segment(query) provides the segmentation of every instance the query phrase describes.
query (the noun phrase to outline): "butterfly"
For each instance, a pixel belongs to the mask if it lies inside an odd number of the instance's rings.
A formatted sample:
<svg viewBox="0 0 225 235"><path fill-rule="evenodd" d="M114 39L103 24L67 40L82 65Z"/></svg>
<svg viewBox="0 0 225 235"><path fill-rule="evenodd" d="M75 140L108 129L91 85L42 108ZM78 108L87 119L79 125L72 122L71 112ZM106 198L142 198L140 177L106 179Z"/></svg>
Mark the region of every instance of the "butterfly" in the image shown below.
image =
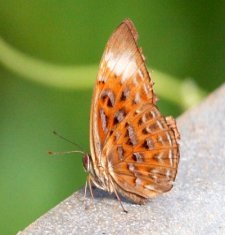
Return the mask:
<svg viewBox="0 0 225 235"><path fill-rule="evenodd" d="M176 177L179 160L179 146L178 142L180 137L177 129L175 120L171 117L163 117L156 105L157 99L153 89L153 82L148 72L142 51L137 44L138 34L131 20L125 19L117 28L113 33L108 41L102 57L92 100L90 116L90 146L91 154L85 154L83 157L83 164L88 174L85 192L89 184L90 190L93 185L110 193L114 193L120 202L123 209L125 211L120 199L120 194L134 203L141 204L145 203L148 199L170 190Z"/></svg>

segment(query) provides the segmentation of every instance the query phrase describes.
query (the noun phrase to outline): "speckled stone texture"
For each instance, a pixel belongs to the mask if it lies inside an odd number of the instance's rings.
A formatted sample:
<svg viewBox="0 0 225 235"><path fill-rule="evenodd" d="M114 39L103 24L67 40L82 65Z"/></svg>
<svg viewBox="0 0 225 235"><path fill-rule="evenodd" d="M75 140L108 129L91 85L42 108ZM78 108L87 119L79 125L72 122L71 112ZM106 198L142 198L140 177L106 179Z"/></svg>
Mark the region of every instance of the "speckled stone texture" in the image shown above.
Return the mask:
<svg viewBox="0 0 225 235"><path fill-rule="evenodd" d="M83 196L83 190L79 191L75 193L36 221L19 234L129 234L203 234L225 234L225 84L199 105L178 118L178 127L181 133L181 158L176 182L174 187L170 192L151 200L148 204L141 206L132 204L123 199L124 206L128 210L128 214L123 213L119 204L115 197L99 190L95 190L94 206L90 205L88 209L84 209ZM89 197L86 203L90 204L91 200Z"/></svg>

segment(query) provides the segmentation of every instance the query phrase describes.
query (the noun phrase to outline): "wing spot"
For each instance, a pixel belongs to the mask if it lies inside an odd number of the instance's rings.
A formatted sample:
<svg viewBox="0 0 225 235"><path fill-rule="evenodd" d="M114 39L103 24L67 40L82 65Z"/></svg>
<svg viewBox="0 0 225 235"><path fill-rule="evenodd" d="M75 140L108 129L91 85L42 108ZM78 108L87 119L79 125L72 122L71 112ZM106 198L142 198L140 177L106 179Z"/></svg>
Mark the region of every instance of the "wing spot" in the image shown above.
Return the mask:
<svg viewBox="0 0 225 235"><path fill-rule="evenodd" d="M125 95L123 91L120 98L120 101L125 101L127 97Z"/></svg>
<svg viewBox="0 0 225 235"><path fill-rule="evenodd" d="M163 152L159 153L154 154L153 158L157 161L161 163L165 163L164 162L163 158L164 154Z"/></svg>
<svg viewBox="0 0 225 235"><path fill-rule="evenodd" d="M121 101L125 101L128 97L130 93L130 92L129 88L125 88L122 92L120 99Z"/></svg>
<svg viewBox="0 0 225 235"><path fill-rule="evenodd" d="M113 105L110 99L108 99L107 104L108 107L113 107Z"/></svg>
<svg viewBox="0 0 225 235"><path fill-rule="evenodd" d="M137 67L136 60L135 62L132 58L131 60L128 65L127 65L125 70L122 75L122 83L134 75L137 69Z"/></svg>
<svg viewBox="0 0 225 235"><path fill-rule="evenodd" d="M143 118L142 116L142 120L144 123L148 121L153 118L151 111L149 112L144 113Z"/></svg>
<svg viewBox="0 0 225 235"><path fill-rule="evenodd" d="M112 71L118 76L122 76L121 82L123 83L124 82L130 77L133 75L137 68L137 67L136 63L132 57L133 56L131 52L130 54L129 51L125 50L124 52L119 54L117 52L116 54L110 51L108 51L105 55L105 56L107 63L108 68Z"/></svg>
<svg viewBox="0 0 225 235"><path fill-rule="evenodd" d="M140 103L140 93L137 92L135 95L135 97L133 103L136 104Z"/></svg>
<svg viewBox="0 0 225 235"><path fill-rule="evenodd" d="M115 103L115 98L114 94L112 90L103 90L101 96L101 97L104 102L107 98L107 106L109 107L113 107Z"/></svg>
<svg viewBox="0 0 225 235"><path fill-rule="evenodd" d="M144 128L143 130L142 128L142 133L145 135L149 133L147 129L148 128Z"/></svg>
<svg viewBox="0 0 225 235"><path fill-rule="evenodd" d="M105 77L101 77L97 80L100 82L104 84L105 83L107 79Z"/></svg>
<svg viewBox="0 0 225 235"><path fill-rule="evenodd" d="M128 125L127 130L128 130L129 142L129 144L130 142L133 146L137 144L137 140L134 128L130 125Z"/></svg>
<svg viewBox="0 0 225 235"><path fill-rule="evenodd" d="M122 146L118 146L117 149L118 154L120 161L123 161L124 159L124 150Z"/></svg>
<svg viewBox="0 0 225 235"><path fill-rule="evenodd" d="M139 162L143 162L144 160L143 161L143 156L139 153L133 153L132 158L134 161Z"/></svg>
<svg viewBox="0 0 225 235"><path fill-rule="evenodd" d="M103 109L100 109L100 116L101 120L102 128L105 133L108 131L107 125L108 121L108 118L105 113Z"/></svg>
<svg viewBox="0 0 225 235"><path fill-rule="evenodd" d="M156 122L152 123L152 124L148 126L149 131L152 132L156 132L160 129L157 122Z"/></svg>
<svg viewBox="0 0 225 235"><path fill-rule="evenodd" d="M154 146L151 139L146 139L143 144L142 146L146 149L150 150L154 148Z"/></svg>
<svg viewBox="0 0 225 235"><path fill-rule="evenodd" d="M134 164L130 163L129 162L128 167L129 171L134 172L135 168Z"/></svg>
<svg viewBox="0 0 225 235"><path fill-rule="evenodd" d="M142 180L140 178L136 178L135 183L136 187L140 187L142 184Z"/></svg>
<svg viewBox="0 0 225 235"><path fill-rule="evenodd" d="M138 125L141 126L143 123L142 116L138 121Z"/></svg>
<svg viewBox="0 0 225 235"><path fill-rule="evenodd" d="M126 114L126 112L122 109L118 111L117 111L114 117L114 123L115 125L119 123L125 118Z"/></svg>

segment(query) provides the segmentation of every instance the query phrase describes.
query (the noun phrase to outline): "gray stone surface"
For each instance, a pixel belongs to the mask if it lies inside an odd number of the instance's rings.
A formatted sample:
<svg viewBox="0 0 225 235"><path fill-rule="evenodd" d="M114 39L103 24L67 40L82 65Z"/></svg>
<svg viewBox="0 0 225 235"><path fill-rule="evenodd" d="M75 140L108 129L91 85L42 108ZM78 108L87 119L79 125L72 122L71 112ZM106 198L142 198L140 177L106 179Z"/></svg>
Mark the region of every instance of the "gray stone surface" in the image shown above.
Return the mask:
<svg viewBox="0 0 225 235"><path fill-rule="evenodd" d="M143 206L135 205L125 201L124 205L129 212L126 214L122 212L119 204L115 197L99 190L95 190L94 206L85 209L83 201L83 190L77 192L44 215L19 234L127 234L216 234L225 234L225 84L200 104L200 105L185 113L178 120L178 126L181 133L181 159L176 182L174 188L170 192L152 200L147 204ZM88 198L87 202L90 203L92 199Z"/></svg>

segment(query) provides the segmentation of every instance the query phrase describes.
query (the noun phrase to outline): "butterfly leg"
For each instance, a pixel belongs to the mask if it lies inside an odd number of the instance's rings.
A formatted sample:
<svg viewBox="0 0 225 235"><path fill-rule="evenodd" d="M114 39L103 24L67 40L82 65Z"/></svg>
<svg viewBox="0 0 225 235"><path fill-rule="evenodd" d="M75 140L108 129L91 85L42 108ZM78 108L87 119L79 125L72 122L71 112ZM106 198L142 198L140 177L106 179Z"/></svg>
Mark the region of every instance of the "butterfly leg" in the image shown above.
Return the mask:
<svg viewBox="0 0 225 235"><path fill-rule="evenodd" d="M87 191L88 182L87 180L85 184L84 195L84 201L86 199Z"/></svg>
<svg viewBox="0 0 225 235"><path fill-rule="evenodd" d="M118 193L115 187L114 186L113 181L110 179L113 189L114 192L117 198L117 199L119 202L122 208L125 213L129 213L128 212L124 207Z"/></svg>
<svg viewBox="0 0 225 235"><path fill-rule="evenodd" d="M84 200L83 198L84 202L84 208L87 209L87 205L86 201L87 199L86 198L87 194L88 180L87 180L85 184L84 195Z"/></svg>
<svg viewBox="0 0 225 235"><path fill-rule="evenodd" d="M89 189L92 199L93 202L94 198L94 197L92 189L91 180L89 176L88 178L88 183Z"/></svg>
<svg viewBox="0 0 225 235"><path fill-rule="evenodd" d="M91 184L91 180L89 176L88 176L85 184L84 195L84 201L85 209L87 209L87 202L86 204L87 200L86 197L87 199L87 188L89 188L90 194L92 199L91 203L93 206L94 195L93 197L93 192Z"/></svg>

